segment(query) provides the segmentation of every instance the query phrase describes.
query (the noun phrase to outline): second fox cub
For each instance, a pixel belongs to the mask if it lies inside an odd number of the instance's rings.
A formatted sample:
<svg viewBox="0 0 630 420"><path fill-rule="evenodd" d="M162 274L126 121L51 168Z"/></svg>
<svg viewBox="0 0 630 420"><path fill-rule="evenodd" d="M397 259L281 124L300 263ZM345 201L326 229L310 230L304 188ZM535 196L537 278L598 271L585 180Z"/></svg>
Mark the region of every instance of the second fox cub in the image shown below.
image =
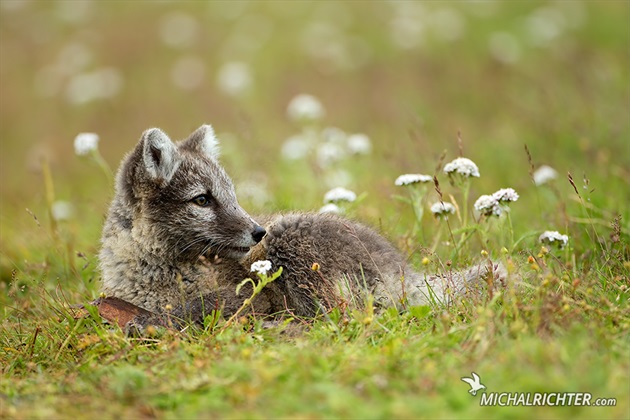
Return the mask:
<svg viewBox="0 0 630 420"><path fill-rule="evenodd" d="M240 307L247 293L237 296L234 289L242 279L250 277L249 268L252 262L265 259L271 261L273 271L284 268L281 277L266 287L253 303L255 312L270 314L285 310L299 316L314 316L345 301L360 302L370 293L379 306L423 305L433 302L446 302L460 294L494 271L491 264L475 266L464 272L445 277L419 274L406 263L406 258L384 238L366 226L334 215L303 213L294 213L253 219L239 206L232 182L219 163L218 142L211 127L205 124L183 141L175 143L161 130L154 128L144 132L137 146L124 158L117 175L115 195L103 230L100 263L103 278L102 291L107 295L119 298L156 313L172 309L181 314L187 312L195 319L203 319L204 307L209 311L220 305L227 316ZM319 270L312 269L315 262Z"/></svg>

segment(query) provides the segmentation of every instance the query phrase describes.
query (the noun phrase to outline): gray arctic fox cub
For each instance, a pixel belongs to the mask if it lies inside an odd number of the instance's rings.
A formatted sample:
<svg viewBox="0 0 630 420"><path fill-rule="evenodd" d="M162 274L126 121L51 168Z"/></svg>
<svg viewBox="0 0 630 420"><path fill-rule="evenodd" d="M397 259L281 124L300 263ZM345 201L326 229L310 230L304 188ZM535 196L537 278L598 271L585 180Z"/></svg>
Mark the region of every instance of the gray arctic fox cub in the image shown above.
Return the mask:
<svg viewBox="0 0 630 420"><path fill-rule="evenodd" d="M405 257L380 235L362 224L330 214L293 213L253 219L238 203L232 182L218 161L218 142L211 127L204 124L185 140L175 143L157 127L144 132L137 146L124 159L117 174L116 191L103 231L100 264L103 279L102 290L107 296L119 298L155 313L170 311L199 321L211 310L220 307L225 315L233 314L250 294L251 288L236 295L236 285L249 276L250 264L257 260L270 260L273 272L282 267L282 275L268 286L254 300L251 311L271 315L288 309L294 315L310 317L326 311L345 301L362 302L370 293L376 305L400 307L448 302L495 272L492 264L475 266L463 272L445 276L420 274L407 264ZM314 262L320 269L313 270Z"/></svg>

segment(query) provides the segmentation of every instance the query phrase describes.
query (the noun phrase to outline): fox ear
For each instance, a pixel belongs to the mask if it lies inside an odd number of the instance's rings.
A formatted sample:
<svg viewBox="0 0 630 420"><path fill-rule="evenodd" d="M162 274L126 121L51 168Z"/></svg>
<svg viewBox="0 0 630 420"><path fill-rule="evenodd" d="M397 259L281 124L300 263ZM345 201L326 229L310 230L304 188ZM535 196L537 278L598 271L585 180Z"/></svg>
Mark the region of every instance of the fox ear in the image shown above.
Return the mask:
<svg viewBox="0 0 630 420"><path fill-rule="evenodd" d="M211 126L206 124L207 125L203 125L193 132L187 140L183 144L184 147L201 152L211 158L219 158L219 143Z"/></svg>
<svg viewBox="0 0 630 420"><path fill-rule="evenodd" d="M158 128L153 128L144 132L142 136L143 148L142 154L144 166L149 176L155 180L162 180L169 182L180 164L177 148L167 135Z"/></svg>

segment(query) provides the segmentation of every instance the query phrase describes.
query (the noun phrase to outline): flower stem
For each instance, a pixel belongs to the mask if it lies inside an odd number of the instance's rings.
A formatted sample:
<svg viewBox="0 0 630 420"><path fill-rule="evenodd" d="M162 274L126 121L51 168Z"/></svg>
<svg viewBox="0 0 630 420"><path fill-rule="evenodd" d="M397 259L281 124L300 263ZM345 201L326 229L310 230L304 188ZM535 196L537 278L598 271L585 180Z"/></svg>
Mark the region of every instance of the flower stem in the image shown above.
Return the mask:
<svg viewBox="0 0 630 420"><path fill-rule="evenodd" d="M510 211L506 211L506 216L508 223L509 246L510 247L506 246L506 248L511 250L513 251L512 247L514 246L514 234L513 227L511 219Z"/></svg>
<svg viewBox="0 0 630 420"><path fill-rule="evenodd" d="M423 206L423 199L426 189L413 188L411 192L411 196L412 206L414 213L416 221L414 227L415 233L420 232L420 239L423 240L424 238L422 228L422 219L424 211Z"/></svg>
<svg viewBox="0 0 630 420"><path fill-rule="evenodd" d="M101 170L105 175L108 181L111 183L113 177L111 168L101 155L97 149L94 149L91 154L93 158Z"/></svg>
<svg viewBox="0 0 630 420"><path fill-rule="evenodd" d="M460 239L457 245L456 250L458 254L461 249L468 238L466 234L466 230L468 221L468 202L470 187L470 181L467 177L463 180L462 191L463 198L462 209L462 227L463 231L461 234Z"/></svg>
<svg viewBox="0 0 630 420"><path fill-rule="evenodd" d="M444 227L445 222L440 221L438 230L435 236L434 242L431 248L431 253L435 253L440 241Z"/></svg>
<svg viewBox="0 0 630 420"><path fill-rule="evenodd" d="M462 206L463 208L462 223L462 227L467 227L468 211L468 202L470 187L470 181L468 178L464 180L463 189L463 202Z"/></svg>

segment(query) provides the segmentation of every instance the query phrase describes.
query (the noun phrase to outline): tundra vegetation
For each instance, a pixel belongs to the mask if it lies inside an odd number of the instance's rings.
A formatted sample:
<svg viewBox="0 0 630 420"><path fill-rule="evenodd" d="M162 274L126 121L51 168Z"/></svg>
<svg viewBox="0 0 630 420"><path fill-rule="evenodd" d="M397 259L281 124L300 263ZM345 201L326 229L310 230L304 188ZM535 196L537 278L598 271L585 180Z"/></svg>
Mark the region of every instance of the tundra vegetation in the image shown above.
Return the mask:
<svg viewBox="0 0 630 420"><path fill-rule="evenodd" d="M303 417L408 418L413 417L628 418L630 379L630 235L629 4L623 1L479 2L96 2L3 0L0 4L1 253L0 262L0 418L137 417ZM258 316L208 317L203 327L192 325L182 331L156 330L144 337L128 337L116 326L105 324L93 307L76 308L99 297L98 240L113 186L111 170L146 128L159 126L176 139L204 123L212 123L221 141L223 163L234 180L241 204L251 215L293 210L337 211L375 227L405 253L418 271L448 273L491 258L502 262L511 276L506 287L436 307L424 306L376 312L371 304L342 303L318 319L288 317L275 325ZM589 392L595 398L617 398L613 407L480 407L483 392ZM462 379L476 372L485 388L472 397ZM272 272L252 274L252 281L270 281Z"/></svg>

